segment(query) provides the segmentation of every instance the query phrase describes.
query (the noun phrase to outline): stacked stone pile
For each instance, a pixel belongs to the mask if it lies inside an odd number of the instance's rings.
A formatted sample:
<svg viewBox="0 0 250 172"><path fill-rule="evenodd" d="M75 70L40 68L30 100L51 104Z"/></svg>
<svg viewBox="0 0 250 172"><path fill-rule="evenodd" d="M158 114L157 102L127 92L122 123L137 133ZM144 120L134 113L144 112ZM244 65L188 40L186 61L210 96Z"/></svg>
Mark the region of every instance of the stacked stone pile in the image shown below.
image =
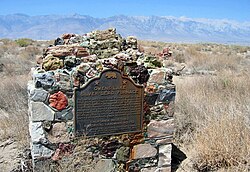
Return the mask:
<svg viewBox="0 0 250 172"><path fill-rule="evenodd" d="M52 164L64 162L74 163L74 159L83 154L78 153L79 146L76 141L83 139L74 137L73 118L74 100L73 96L74 88L78 88L82 87L92 79L98 77L103 70L108 69L117 69L124 75L128 76L133 79L135 83L143 85L145 90L143 130L139 133L132 133L90 138L86 147L86 153L96 164L96 172L101 165L101 168L112 167L108 171L155 171L159 170L166 171L170 170L171 162L171 146L174 129L173 109L175 94L175 86L172 82L172 75L171 70L164 68L159 68L162 66L160 62L147 56L138 50L137 41L135 37L131 36L126 39L117 34L115 28L102 31L94 31L83 35L69 34L65 34L55 40L54 45L49 46L37 60L37 66L32 69L32 81L28 82L30 124L29 124L31 140L31 151L34 171L46 171Z"/></svg>

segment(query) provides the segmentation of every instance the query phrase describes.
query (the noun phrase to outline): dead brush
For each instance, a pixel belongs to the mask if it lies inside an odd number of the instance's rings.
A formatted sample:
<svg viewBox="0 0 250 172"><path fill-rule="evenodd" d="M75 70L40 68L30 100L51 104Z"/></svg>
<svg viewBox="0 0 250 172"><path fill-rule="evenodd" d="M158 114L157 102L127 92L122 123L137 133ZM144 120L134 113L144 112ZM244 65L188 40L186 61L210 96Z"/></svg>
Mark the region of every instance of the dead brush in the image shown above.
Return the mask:
<svg viewBox="0 0 250 172"><path fill-rule="evenodd" d="M247 73L242 73L238 75L231 71L227 70L216 76L203 76L189 77L181 79L174 79L177 86L176 116L176 124L177 128L176 137L176 142L180 144L184 144L186 147L191 146L193 149L191 156L194 166L199 171L208 171L223 168L244 168L249 170L250 154L250 129L249 125L250 121L250 75Z"/></svg>
<svg viewBox="0 0 250 172"><path fill-rule="evenodd" d="M228 70L232 70L236 71L236 70L240 69L240 61L241 63L244 59L243 58L233 54L229 55L223 55L225 54L220 55L214 54L210 54L198 52L192 52L192 54L186 52L186 56L188 57L188 60L186 60L189 66L191 66L197 69L210 70L221 71L226 69Z"/></svg>
<svg viewBox="0 0 250 172"><path fill-rule="evenodd" d="M0 86L1 87L0 94L0 100L1 104L0 109L1 109L0 114L1 112L0 119L1 117L0 124L0 139L3 140L10 138L15 140L18 141L21 145L25 145L29 142L27 142L28 136L28 125L27 102L27 92L26 90L27 76L18 76L18 78L14 76L10 76L5 78L4 77L1 81Z"/></svg>
<svg viewBox="0 0 250 172"><path fill-rule="evenodd" d="M197 152L194 158L194 167L200 171L206 171L215 170L219 168L225 167L229 167L243 165L249 163L250 159L250 130L249 126L246 122L246 119L238 114L237 115L227 114L223 114L220 116L212 117L207 121L205 126L199 129L195 135L195 142L194 146Z"/></svg>

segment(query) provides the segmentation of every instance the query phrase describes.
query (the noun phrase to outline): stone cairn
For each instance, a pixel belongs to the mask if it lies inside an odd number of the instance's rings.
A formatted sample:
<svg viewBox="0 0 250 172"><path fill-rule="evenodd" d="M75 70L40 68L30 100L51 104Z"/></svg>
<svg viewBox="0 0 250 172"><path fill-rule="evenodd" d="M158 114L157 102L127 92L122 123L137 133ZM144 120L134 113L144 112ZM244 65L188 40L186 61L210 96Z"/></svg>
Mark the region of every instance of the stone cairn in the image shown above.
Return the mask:
<svg viewBox="0 0 250 172"><path fill-rule="evenodd" d="M82 156L91 161L95 165L85 171L103 171L107 172L116 171L127 171L131 172L142 171L171 171L171 159L172 143L174 128L174 121L173 117L174 111L175 86L172 82L172 75L170 70L166 68L162 68L161 62L149 57L138 49L136 37L130 36L125 39L118 34L114 28L102 31L93 31L84 35L70 34L64 34L55 40L54 44L45 49L42 56L37 59L37 66L31 70L32 76L32 80L28 82L29 108L29 129L31 140L31 153L32 157L33 171L48 171L59 166L66 162L74 164L74 172L81 168L81 163L76 163L77 159ZM144 86L143 128L142 132L93 137L76 137L74 133L74 112L74 97L73 99L74 88L78 88L82 87L92 79L96 77L105 69L118 69L130 77L136 83ZM85 140L85 150L79 149L79 144L81 140Z"/></svg>

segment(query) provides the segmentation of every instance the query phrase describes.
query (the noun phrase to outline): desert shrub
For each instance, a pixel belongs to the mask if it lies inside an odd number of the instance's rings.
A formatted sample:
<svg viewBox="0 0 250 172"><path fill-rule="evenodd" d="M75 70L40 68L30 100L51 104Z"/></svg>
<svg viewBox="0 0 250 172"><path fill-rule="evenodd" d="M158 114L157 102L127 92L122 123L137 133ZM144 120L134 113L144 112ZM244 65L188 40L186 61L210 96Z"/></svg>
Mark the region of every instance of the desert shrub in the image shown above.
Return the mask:
<svg viewBox="0 0 250 172"><path fill-rule="evenodd" d="M32 44L33 40L32 39L24 38L20 38L22 39L18 39L14 41L21 47L27 47L27 46Z"/></svg>
<svg viewBox="0 0 250 172"><path fill-rule="evenodd" d="M21 50L20 49L19 55L21 59L25 61L26 60L33 62L35 62L35 59L36 55L41 55L41 50L38 48L34 46L29 46L25 47L25 49Z"/></svg>
<svg viewBox="0 0 250 172"><path fill-rule="evenodd" d="M185 61L185 55L183 53L179 53L175 55L174 58L176 62L181 63L185 63L186 59Z"/></svg>
<svg viewBox="0 0 250 172"><path fill-rule="evenodd" d="M0 45L0 58L5 56L5 54L11 54L16 55L18 54L16 50L18 48L16 48L17 46L15 42L9 39L0 39L1 44Z"/></svg>

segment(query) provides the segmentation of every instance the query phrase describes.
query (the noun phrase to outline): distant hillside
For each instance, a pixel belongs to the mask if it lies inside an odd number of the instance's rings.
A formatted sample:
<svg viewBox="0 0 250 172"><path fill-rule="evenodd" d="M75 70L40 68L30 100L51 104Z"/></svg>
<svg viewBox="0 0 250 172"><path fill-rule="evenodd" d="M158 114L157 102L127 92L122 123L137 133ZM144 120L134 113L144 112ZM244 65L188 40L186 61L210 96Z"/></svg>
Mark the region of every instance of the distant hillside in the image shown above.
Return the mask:
<svg viewBox="0 0 250 172"><path fill-rule="evenodd" d="M54 39L63 33L75 33L82 34L98 29L106 29L110 27L116 27L118 32L124 37L130 35L136 36L140 39L147 40L174 42L191 42L195 43L200 42L209 42L224 43L243 44L250 45L250 22L240 23L235 21L225 20L197 19L169 17L162 17L152 16L148 17L142 16L115 16L107 18L95 18L88 16L76 14L72 15L54 15L34 16L30 16L22 14L14 14L12 15L0 16L0 38L10 38L14 39L23 37L35 39Z"/></svg>

